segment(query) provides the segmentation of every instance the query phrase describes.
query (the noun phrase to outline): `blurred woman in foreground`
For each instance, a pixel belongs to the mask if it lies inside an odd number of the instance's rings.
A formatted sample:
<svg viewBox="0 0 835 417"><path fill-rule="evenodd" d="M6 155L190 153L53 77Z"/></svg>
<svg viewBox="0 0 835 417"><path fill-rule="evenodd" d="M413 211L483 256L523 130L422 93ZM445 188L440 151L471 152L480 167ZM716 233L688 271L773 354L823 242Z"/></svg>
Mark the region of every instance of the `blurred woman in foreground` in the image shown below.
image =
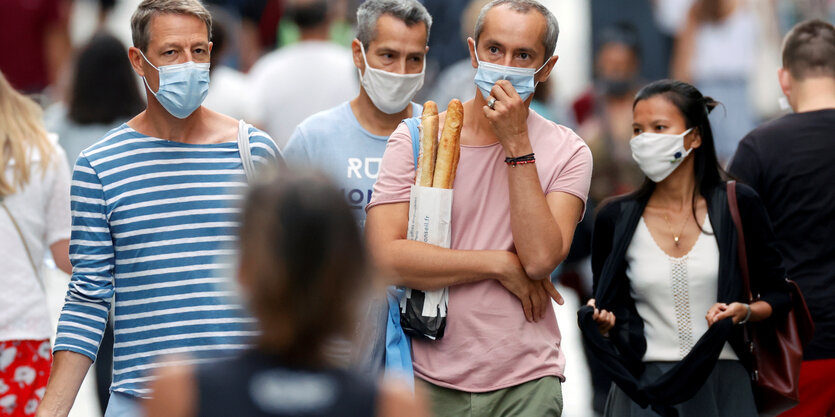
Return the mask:
<svg viewBox="0 0 835 417"><path fill-rule="evenodd" d="M192 370L181 368L168 369L152 389L156 396L146 404L149 416L177 417L182 416L422 416L426 413L407 389L376 384L348 371L329 364L325 352L328 341L339 334L350 335L356 308L353 301L370 283L365 251L355 220L341 192L319 174L298 174L286 169L280 179L254 186L246 201L240 236L240 263L238 278L243 294L260 324L262 333L255 342L255 348L230 361L202 366Z"/></svg>

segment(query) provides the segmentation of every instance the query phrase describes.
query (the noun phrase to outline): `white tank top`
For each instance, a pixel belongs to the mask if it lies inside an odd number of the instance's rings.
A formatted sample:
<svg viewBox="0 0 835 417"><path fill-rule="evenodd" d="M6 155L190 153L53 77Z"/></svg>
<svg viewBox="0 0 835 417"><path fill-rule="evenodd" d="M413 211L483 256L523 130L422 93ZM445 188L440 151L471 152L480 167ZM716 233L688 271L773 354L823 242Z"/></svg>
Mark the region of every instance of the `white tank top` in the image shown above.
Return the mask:
<svg viewBox="0 0 835 417"><path fill-rule="evenodd" d="M706 215L702 229L706 232L700 235L690 252L679 258L671 257L660 248L653 238L643 218L641 218L626 254L627 267L626 274L630 281L631 295L635 301L636 309L643 320L647 347L643 360L647 362L656 361L679 361L688 353L708 328L705 316L712 305L717 302L719 253L718 245L712 233L712 227ZM727 341L718 359L738 360L738 358Z"/></svg>

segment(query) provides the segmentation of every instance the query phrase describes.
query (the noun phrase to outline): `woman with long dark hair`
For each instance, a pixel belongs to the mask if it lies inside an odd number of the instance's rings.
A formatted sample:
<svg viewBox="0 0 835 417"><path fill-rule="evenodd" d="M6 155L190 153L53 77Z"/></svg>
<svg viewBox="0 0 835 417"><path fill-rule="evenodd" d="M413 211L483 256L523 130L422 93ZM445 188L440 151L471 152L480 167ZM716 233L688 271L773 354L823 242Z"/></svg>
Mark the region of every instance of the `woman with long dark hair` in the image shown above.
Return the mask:
<svg viewBox="0 0 835 417"><path fill-rule="evenodd" d="M785 316L790 306L784 271L767 214L754 190L739 183L736 194L746 237L752 291L761 297L748 305L737 259L737 234L728 208L727 176L719 166L708 116L717 103L691 85L680 81L662 80L647 85L637 94L633 106L633 137L630 143L634 158L647 177L642 187L633 193L613 200L600 209L595 224L592 259L596 297L580 313L580 326L614 381L606 406L606 416L757 416L757 411L747 369L751 356L743 341L741 323L762 321Z"/></svg>

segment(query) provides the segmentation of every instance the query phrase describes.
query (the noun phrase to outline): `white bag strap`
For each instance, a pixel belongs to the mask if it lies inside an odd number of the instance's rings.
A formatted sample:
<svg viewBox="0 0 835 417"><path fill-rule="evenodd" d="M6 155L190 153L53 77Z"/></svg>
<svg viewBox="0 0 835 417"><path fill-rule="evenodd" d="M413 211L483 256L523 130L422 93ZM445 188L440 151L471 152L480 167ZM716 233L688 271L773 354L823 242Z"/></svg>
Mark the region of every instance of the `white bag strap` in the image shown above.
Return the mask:
<svg viewBox="0 0 835 417"><path fill-rule="evenodd" d="M249 125L242 120L239 120L238 134L237 138L238 148L244 170L248 181L251 182L255 179L255 167L252 159L251 150L251 145L249 139Z"/></svg>
<svg viewBox="0 0 835 417"><path fill-rule="evenodd" d="M4 210L7 214L19 236L22 244L26 253L31 266L32 266L36 279L44 292L45 292L45 284L41 280L38 268L36 264L20 227L15 218L5 203L1 198L0 200L0 205Z"/></svg>

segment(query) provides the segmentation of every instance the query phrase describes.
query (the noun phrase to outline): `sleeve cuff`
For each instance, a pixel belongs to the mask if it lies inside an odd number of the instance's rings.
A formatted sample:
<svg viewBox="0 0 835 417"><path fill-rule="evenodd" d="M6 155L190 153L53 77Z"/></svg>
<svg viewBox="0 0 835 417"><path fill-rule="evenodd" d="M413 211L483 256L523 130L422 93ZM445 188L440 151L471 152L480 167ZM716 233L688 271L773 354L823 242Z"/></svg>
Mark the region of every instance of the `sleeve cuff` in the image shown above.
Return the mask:
<svg viewBox="0 0 835 417"><path fill-rule="evenodd" d="M87 357L92 361L95 362L98 353L91 352L88 350L75 346L63 344L56 344L53 349L53 355L60 351L68 351L83 355Z"/></svg>

